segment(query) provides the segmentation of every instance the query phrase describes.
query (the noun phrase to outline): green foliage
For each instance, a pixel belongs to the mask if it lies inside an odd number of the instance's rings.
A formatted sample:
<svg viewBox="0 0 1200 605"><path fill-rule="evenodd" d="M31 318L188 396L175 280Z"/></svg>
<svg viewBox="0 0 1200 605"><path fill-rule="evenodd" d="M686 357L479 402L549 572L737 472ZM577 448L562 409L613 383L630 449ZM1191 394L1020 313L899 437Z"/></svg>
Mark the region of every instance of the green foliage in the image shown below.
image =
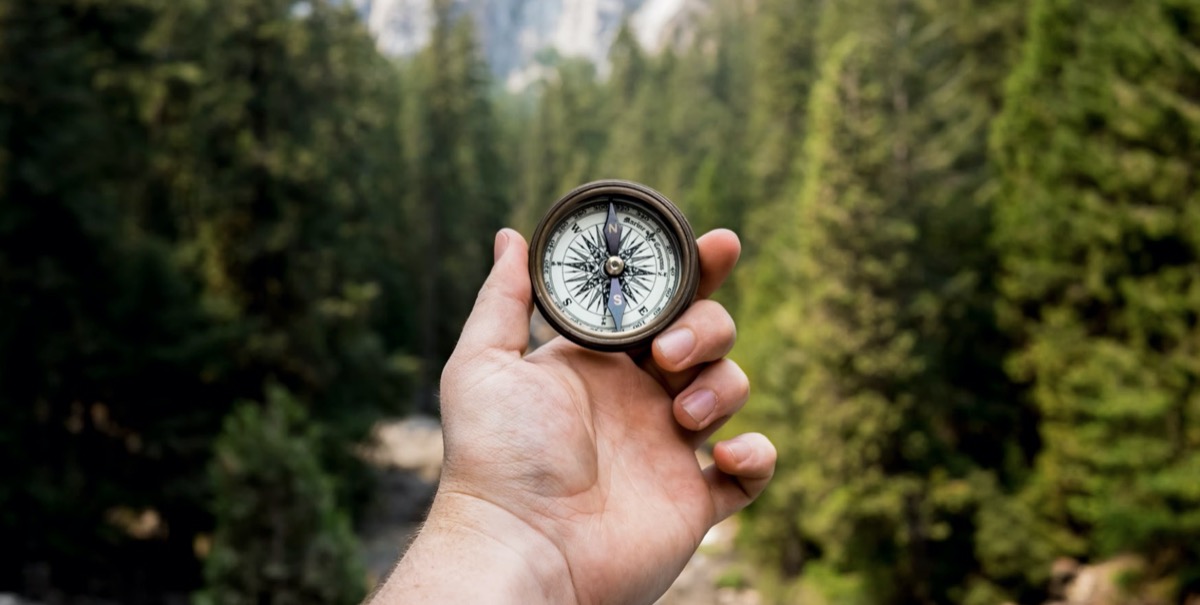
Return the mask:
<svg viewBox="0 0 1200 605"><path fill-rule="evenodd" d="M754 511L760 537L781 560L783 573L801 573L810 588L841 586L837 581L815 581L809 557L821 560L823 573L858 578L859 598L874 602L949 602L959 600L974 567L974 518L986 486L1005 474L1003 466L1012 449L1021 450L1021 418L999 371L1004 350L990 308L993 295L986 277L993 263L982 241L989 226L987 125L1005 71L976 72L979 55L1004 51L983 27L956 37L938 34L957 25L954 17L988 10L989 2L956 13L939 4L897 1L830 4L822 18L822 68L812 93L802 190L790 223L779 227L757 263L776 294L755 301L747 332L758 339L748 365L764 399L749 414L780 446L780 483ZM846 32L843 24L852 18L855 28Z"/></svg>
<svg viewBox="0 0 1200 605"><path fill-rule="evenodd" d="M415 305L405 273L409 252L399 244L408 222L398 199L405 188L404 173L393 168L404 160L399 131L399 75L378 53L353 9L340 4L314 1L307 12L297 13L291 0L197 3L195 22L182 43L193 52L200 77L187 94L177 127L183 135L175 147L182 160L170 196L183 256L202 285L205 306L218 326L233 337L224 353L228 365L221 379L233 396L262 399L262 385L277 380L296 396L326 429L320 453L324 464L335 473L340 500L357 508L365 504L371 484L361 464L343 444L362 440L380 414L401 411L408 375L399 358L413 347L412 325L395 311Z"/></svg>
<svg viewBox="0 0 1200 605"><path fill-rule="evenodd" d="M455 18L449 1L435 2L436 20L429 45L415 59L407 72L413 84L406 100L404 129L415 181L407 203L406 219L413 229L407 233L410 244L406 251L414 274L419 275L417 308L419 315L418 352L423 362L418 386L421 406L428 412L437 411L433 398L442 366L450 354L491 263L492 237L511 213L510 186L497 141L500 132L490 103L486 67L479 55L472 22L465 18Z"/></svg>
<svg viewBox="0 0 1200 605"><path fill-rule="evenodd" d="M748 168L743 150L747 138L742 125L749 107L744 65L748 59L747 41L741 33L747 18L743 9L735 5L722 8L711 22L698 28L695 39L685 47L668 47L656 56L647 57L628 28L617 35L612 52L612 72L607 88L609 135L598 162L602 174L646 182L666 193L686 211L699 234L716 227L739 229L747 200Z"/></svg>
<svg viewBox="0 0 1200 605"><path fill-rule="evenodd" d="M360 440L380 413L400 409L406 380L399 359L411 346L411 330L391 313L412 306L404 297L407 253L393 244L406 219L395 201L404 187L399 129L397 70L375 52L372 41L349 7L314 1L308 14L295 13L295 2L113 1L54 0L46 2L0 2L0 284L0 421L0 452L19 463L0 492L2 533L11 541L0 576L0 590L23 590L29 577L44 577L56 591L117 599L193 591L201 578L192 543L213 526L204 474L222 418L236 399L263 399L263 384L276 379L326 428L313 450L338 479L334 484L344 503L362 506L369 484L345 443ZM123 519L139 515L160 520L147 531L134 531Z"/></svg>
<svg viewBox="0 0 1200 605"><path fill-rule="evenodd" d="M597 177L643 180L679 202L699 232L726 226L743 235L744 260L720 298L739 318L738 359L755 384L751 404L726 430L765 430L780 449L777 477L748 515L740 545L771 565L753 580L778 602L859 603L1039 602L1058 556L1090 560L1132 550L1149 563L1142 584L1190 589L1200 568L1200 443L1197 359L1200 127L1200 9L1193 0L847 0L770 0L718 3L659 49L641 49L629 23L618 30L607 66L544 53L545 78L524 96L501 95L492 88L471 25L449 0L437 0L429 47L398 63L381 57L348 2L280 0L0 0L0 318L0 452L19 463L0 492L0 529L12 544L0 566L0 591L44 570L57 589L114 598L194 591L203 578L192 544L220 524L207 568L208 600L349 601L362 594L346 520L369 496L363 468L348 452L380 415L398 412L415 380L418 404L432 411L438 376L490 264L491 234L508 220L528 232L555 197ZM162 519L159 529L135 535L122 519L144 514ZM211 463L217 498L202 479Z"/></svg>
<svg viewBox="0 0 1200 605"><path fill-rule="evenodd" d="M607 142L609 134L608 110L603 85L596 79L595 66L585 61L576 59L563 61L555 66L555 71L540 86L533 113L513 136L516 148L520 150L521 166L529 168L520 171L516 186L518 204L514 210L513 223L525 233L532 233L548 204L576 186L599 178L598 157Z"/></svg>
<svg viewBox="0 0 1200 605"><path fill-rule="evenodd" d="M815 40L824 0L764 0L750 24L755 44L754 80L746 91L754 100L750 118L754 136L752 171L757 188L754 192L760 203L755 216L763 223L755 226L755 235L767 237L774 232L772 225L780 212L787 212L787 199L793 194L799 182L800 158L803 145L810 92L816 75L816 55L820 50Z"/></svg>
<svg viewBox="0 0 1200 605"><path fill-rule="evenodd" d="M813 563L806 569L805 582L797 596L804 601L830 605L840 604L855 605L865 605L878 602L877 593L869 585L870 580L859 573L848 573L819 561Z"/></svg>
<svg viewBox="0 0 1200 605"><path fill-rule="evenodd" d="M0 450L12 464L0 493L0 531L10 543L0 580L5 587L17 585L26 564L45 565L59 589L117 590L134 575L132 568L157 562L165 571L143 585L153 591L195 581L190 536L207 522L195 484L205 464L206 452L193 444L216 431L225 406L208 378L222 367L219 350L226 337L207 320L195 285L174 255L170 232L158 221L166 178L159 168L158 95L187 78L191 69L186 59L159 57L157 41L184 15L158 2L132 0L105 2L0 2L0 292ZM156 536L142 547L104 520L117 507L158 512L181 539Z"/></svg>
<svg viewBox="0 0 1200 605"><path fill-rule="evenodd" d="M198 180L173 198L181 207L185 233L211 304L219 318L241 335L231 353L238 379L254 389L270 377L281 381L311 405L316 418L332 423L338 437L361 436L372 416L398 402L402 377L389 362L385 340L371 324L381 290L376 276L382 267L399 265L396 251L378 241L403 218L389 207L403 187L381 156L398 160L397 119L393 106L397 82L350 10L317 2L308 16L295 17L291 0L220 3L235 18L207 20L200 63L204 77L193 98L187 127Z"/></svg>
<svg viewBox="0 0 1200 605"><path fill-rule="evenodd" d="M716 587L722 588L745 589L749 584L745 570L737 567L731 567L725 570L716 578L714 583Z"/></svg>
<svg viewBox="0 0 1200 605"><path fill-rule="evenodd" d="M1056 558L1081 554L1082 544L1071 536L1068 529L1048 522L1037 513L1047 504L1035 490L1026 489L1015 495L1006 494L992 489L985 492L976 521L976 551L984 576L992 581L982 583L977 581L969 592L976 593L982 590L985 594L999 590L1006 585L1017 591L1031 587L1045 587L1049 581L1052 563Z"/></svg>
<svg viewBox="0 0 1200 605"><path fill-rule="evenodd" d="M996 155L1004 177L1005 197L997 212L996 245L1002 256L1006 319L1022 345L1008 365L1014 379L1028 384L1042 418L1040 430L1045 445L1037 465L1038 480L1029 487L1043 503L1036 512L1044 522L1070 530L1086 555L1103 555L1131 549L1152 553L1176 552L1194 565L1200 556L1200 518L1195 513L1200 497L1195 478L1200 468L1197 385L1200 369L1194 345L1200 301L1200 201L1196 181L1200 125L1200 8L1192 2L1161 1L1139 3L1046 1L1035 3L1029 43L1009 84L1007 109L995 128Z"/></svg>
<svg viewBox="0 0 1200 605"><path fill-rule="evenodd" d="M251 402L238 405L230 414L215 445L212 469L216 524L212 547L205 564L206 589L197 597L197 603L239 605L261 604L294 605L350 604L359 602L365 594L365 572L359 563L356 542L347 519L336 507L332 482L315 454L320 441L304 409L281 387L268 388L266 405Z"/></svg>

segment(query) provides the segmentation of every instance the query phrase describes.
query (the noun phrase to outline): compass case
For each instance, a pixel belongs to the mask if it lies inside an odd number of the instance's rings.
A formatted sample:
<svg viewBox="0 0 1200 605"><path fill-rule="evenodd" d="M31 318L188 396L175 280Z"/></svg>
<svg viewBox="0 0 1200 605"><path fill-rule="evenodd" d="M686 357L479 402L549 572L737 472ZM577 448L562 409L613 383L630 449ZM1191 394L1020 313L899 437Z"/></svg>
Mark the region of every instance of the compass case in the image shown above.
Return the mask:
<svg viewBox="0 0 1200 605"><path fill-rule="evenodd" d="M654 337L671 325L694 301L699 281L698 251L693 230L680 210L662 194L642 184L620 180L600 180L580 186L560 198L540 221L532 236L529 251L529 270L536 306L546 320L556 331L577 344L597 351L626 351L648 347ZM660 314L639 328L617 333L588 330L567 320L553 304L545 282L545 251L551 234L559 223L578 208L607 199L639 206L652 214L663 224L680 257L679 284L675 294Z"/></svg>

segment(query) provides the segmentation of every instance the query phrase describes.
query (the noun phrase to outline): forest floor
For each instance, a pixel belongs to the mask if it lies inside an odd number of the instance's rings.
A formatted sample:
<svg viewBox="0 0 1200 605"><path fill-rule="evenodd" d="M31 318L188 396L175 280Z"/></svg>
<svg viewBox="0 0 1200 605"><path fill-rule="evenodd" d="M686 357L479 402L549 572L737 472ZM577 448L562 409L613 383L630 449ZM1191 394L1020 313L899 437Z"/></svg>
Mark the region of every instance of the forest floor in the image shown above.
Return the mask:
<svg viewBox="0 0 1200 605"><path fill-rule="evenodd" d="M441 429L436 419L423 416L415 416L405 419L380 423L376 430L377 447L367 457L379 471L380 487L377 498L362 529L362 542L369 573L375 583L381 580L393 566L422 520L433 497L441 465L442 451ZM760 605L759 595L752 588L738 587L740 563L733 545L738 520L734 516L713 528L674 584L658 602L662 605Z"/></svg>

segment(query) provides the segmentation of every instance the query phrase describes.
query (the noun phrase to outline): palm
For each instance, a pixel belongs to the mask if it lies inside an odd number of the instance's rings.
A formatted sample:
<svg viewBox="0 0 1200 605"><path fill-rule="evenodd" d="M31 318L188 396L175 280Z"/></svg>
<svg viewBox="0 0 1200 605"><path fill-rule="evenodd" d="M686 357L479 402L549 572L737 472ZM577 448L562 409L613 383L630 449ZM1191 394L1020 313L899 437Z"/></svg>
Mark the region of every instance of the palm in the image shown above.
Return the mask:
<svg viewBox="0 0 1200 605"><path fill-rule="evenodd" d="M480 395L517 387L516 391L496 399L498 406L458 423L447 423L448 464L480 457L488 459L488 477L472 477L473 481L485 480L499 488L515 485L526 486L520 491L499 491L499 504L548 536L564 536L557 544L574 573L575 587L584 602L598 588L626 587L625 601L663 591L687 561L713 519L713 505L694 453L693 435L677 426L671 414L671 398L662 385L625 355L592 353L559 338L521 360L499 362L485 380L460 395L479 402L488 400ZM625 551L636 543L639 556L612 561L610 553ZM485 432L482 427L494 427L496 417L506 418L504 432ZM450 467L446 474L473 473L469 470ZM643 545L645 535L657 535L655 542Z"/></svg>

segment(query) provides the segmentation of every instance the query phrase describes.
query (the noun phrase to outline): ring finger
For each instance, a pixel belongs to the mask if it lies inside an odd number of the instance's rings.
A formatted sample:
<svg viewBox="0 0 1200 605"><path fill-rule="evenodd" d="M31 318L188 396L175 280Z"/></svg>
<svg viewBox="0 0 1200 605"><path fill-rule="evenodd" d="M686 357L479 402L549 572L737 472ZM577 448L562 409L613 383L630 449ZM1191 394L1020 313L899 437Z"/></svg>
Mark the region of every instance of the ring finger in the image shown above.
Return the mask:
<svg viewBox="0 0 1200 605"><path fill-rule="evenodd" d="M723 359L706 367L674 400L673 410L676 420L682 427L696 432L693 438L694 445L699 446L731 417L741 409L748 399L750 387L748 377L733 360Z"/></svg>

